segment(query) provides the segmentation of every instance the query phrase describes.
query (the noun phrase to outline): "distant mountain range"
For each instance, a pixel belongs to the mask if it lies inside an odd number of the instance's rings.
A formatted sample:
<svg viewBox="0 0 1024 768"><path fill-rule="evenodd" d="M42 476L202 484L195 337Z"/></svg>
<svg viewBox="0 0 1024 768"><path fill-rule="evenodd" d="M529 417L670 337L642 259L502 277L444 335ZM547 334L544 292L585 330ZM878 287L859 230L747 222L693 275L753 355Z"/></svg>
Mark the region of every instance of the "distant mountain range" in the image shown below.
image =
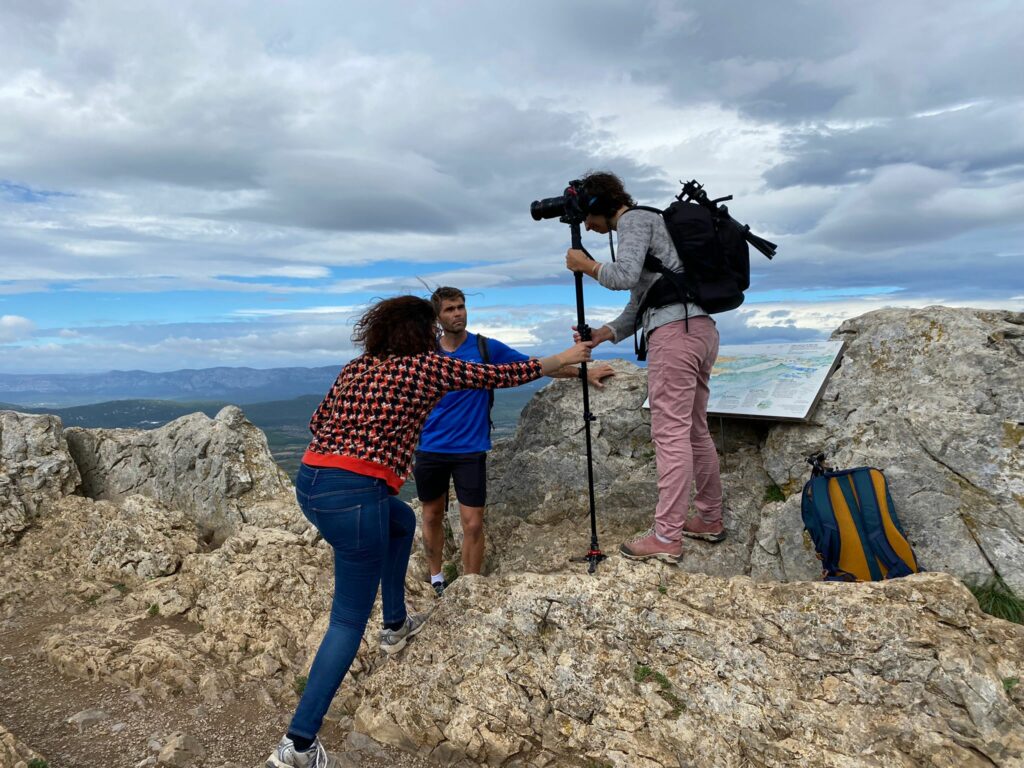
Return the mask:
<svg viewBox="0 0 1024 768"><path fill-rule="evenodd" d="M14 410L31 413L46 413L58 416L66 427L153 429L189 413L202 412L212 417L227 404L238 404L249 419L265 433L274 459L290 474L294 474L310 437L308 426L309 419L337 374L337 369L295 369L274 369L289 372L307 372L306 382L315 379L310 373L330 371L329 377L316 394L304 394L291 398L260 402L214 397L204 391L198 392L199 398L187 400L149 399L121 399L62 407L47 405L27 405L11 402L0 402L0 410ZM520 412L536 391L549 380L542 379L517 388L496 390L492 419L494 426L492 437L498 439L511 435L516 428ZM72 402L86 397L83 393L70 390L64 393ZM174 373L188 374L203 373L207 371L183 371ZM218 371L244 371L250 369L211 369ZM230 377L219 380L210 378L219 386ZM152 377L164 374L145 374ZM278 380L287 382L287 376Z"/></svg>
<svg viewBox="0 0 1024 768"><path fill-rule="evenodd" d="M242 405L252 403L291 399L302 395L326 393L342 366L333 366L310 368L300 367L261 369L230 367L182 370L158 373L143 371L116 371L94 374L0 374L0 402L30 407L66 407L113 400L136 399L152 399L181 401L214 400Z"/></svg>

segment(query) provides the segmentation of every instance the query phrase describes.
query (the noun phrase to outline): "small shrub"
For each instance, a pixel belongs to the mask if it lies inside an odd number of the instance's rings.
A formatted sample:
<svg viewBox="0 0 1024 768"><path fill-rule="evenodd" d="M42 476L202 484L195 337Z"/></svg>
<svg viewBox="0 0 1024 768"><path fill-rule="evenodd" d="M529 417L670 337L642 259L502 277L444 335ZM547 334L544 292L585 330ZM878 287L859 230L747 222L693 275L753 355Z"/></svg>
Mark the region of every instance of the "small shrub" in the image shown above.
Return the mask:
<svg viewBox="0 0 1024 768"><path fill-rule="evenodd" d="M665 675L659 672L653 672L652 676L659 685L662 690L666 691L671 689L672 685L671 683Z"/></svg>
<svg viewBox="0 0 1024 768"><path fill-rule="evenodd" d="M35 758L28 762L28 768L49 768L49 764L46 760L39 758Z"/></svg>
<svg viewBox="0 0 1024 768"><path fill-rule="evenodd" d="M1002 579L997 576L993 577L983 583L967 584L968 587L977 600L982 611L998 618L1024 625L1024 601L1012 592Z"/></svg>
<svg viewBox="0 0 1024 768"><path fill-rule="evenodd" d="M767 484L763 498L763 503L785 501L786 497L782 489L776 483L772 483L768 485Z"/></svg>
<svg viewBox="0 0 1024 768"><path fill-rule="evenodd" d="M667 594L667 587L666 587L662 585L658 587L658 589L659 593L663 595Z"/></svg>
<svg viewBox="0 0 1024 768"><path fill-rule="evenodd" d="M444 575L445 581L449 584L453 583L458 577L458 569L454 562L445 562L442 568L442 571Z"/></svg>
<svg viewBox="0 0 1024 768"><path fill-rule="evenodd" d="M160 612L158 604L154 603L149 606L149 608L147 612L150 617L158 616Z"/></svg>
<svg viewBox="0 0 1024 768"><path fill-rule="evenodd" d="M1012 692L1020 683L1020 679L1015 677L1011 677L1009 678L1005 678L1002 680L1004 691L1008 694Z"/></svg>
<svg viewBox="0 0 1024 768"><path fill-rule="evenodd" d="M128 586L123 583L116 583L112 585L114 589L121 593L122 595L127 594L130 590Z"/></svg>
<svg viewBox="0 0 1024 768"><path fill-rule="evenodd" d="M662 673L656 671L645 665L637 665L634 669L634 680L638 683L643 683L649 680L655 681L659 687L658 696L671 706L672 710L665 717L675 719L686 709L685 704L672 690L672 682Z"/></svg>
<svg viewBox="0 0 1024 768"><path fill-rule="evenodd" d="M293 685L296 694L301 696L307 686L308 680L308 676L304 675L297 675L294 680Z"/></svg>

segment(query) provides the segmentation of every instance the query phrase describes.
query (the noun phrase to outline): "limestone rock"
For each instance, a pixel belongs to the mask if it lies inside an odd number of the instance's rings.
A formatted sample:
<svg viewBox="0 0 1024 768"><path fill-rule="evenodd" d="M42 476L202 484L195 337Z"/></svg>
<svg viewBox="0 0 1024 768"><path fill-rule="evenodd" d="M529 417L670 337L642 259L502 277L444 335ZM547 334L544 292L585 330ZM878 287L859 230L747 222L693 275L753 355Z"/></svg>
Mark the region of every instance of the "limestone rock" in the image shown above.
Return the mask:
<svg viewBox="0 0 1024 768"><path fill-rule="evenodd" d="M294 501L291 484L272 459L264 434L247 420L236 406L227 406L213 420L200 413L187 415L154 430L102 429L70 428L64 433L82 475L82 492L91 498L116 501L134 493L148 496L168 507L186 511L210 537L221 539L242 524L293 526L300 530L306 525Z"/></svg>
<svg viewBox="0 0 1024 768"><path fill-rule="evenodd" d="M27 768L28 763L34 760L42 760L42 757L17 739L14 734L8 730L0 723L0 768Z"/></svg>
<svg viewBox="0 0 1024 768"><path fill-rule="evenodd" d="M1024 759L1024 706L1006 693L1005 679L1019 676L1024 663L1024 628L981 615L970 593L951 576L928 574L878 584L768 583L694 575L657 565L631 563L615 557L594 574L514 575L498 578L463 577L450 587L427 628L406 651L402 664L370 678L356 716L356 727L375 739L450 765L508 766L590 764L619 766L738 765L876 766L881 764L952 766L1013 765Z"/></svg>
<svg viewBox="0 0 1024 768"><path fill-rule="evenodd" d="M78 712L70 717L65 721L69 724L75 725L80 733L84 732L87 727L96 723L109 719L110 715L104 711L99 709L89 709Z"/></svg>
<svg viewBox="0 0 1024 768"><path fill-rule="evenodd" d="M73 492L80 481L79 472L68 451L68 446L63 436L61 420L54 416L24 414L12 411L0 411L0 547L15 543L36 517L44 513L58 499Z"/></svg>
<svg viewBox="0 0 1024 768"><path fill-rule="evenodd" d="M126 579L125 592L112 599L86 600L95 607L70 619L46 637L40 651L48 662L70 677L103 680L141 691L159 701L182 692L199 694L208 704L230 704L247 685L264 687L274 700L294 703L296 679L305 674L327 626L333 587L332 555L329 546L283 530L244 526L212 551L194 551L183 556L179 567L170 576L146 580ZM355 685L383 661L375 640L381 619L378 600L346 685L336 701L341 711L352 710L358 699ZM407 583L407 603L413 611L431 603L433 592L415 576L422 568L422 554L415 554ZM57 575L28 592L34 603L61 602ZM103 588L92 563L78 571L86 575L77 588L89 587L91 596ZM118 507L108 502L81 501L99 513L117 519ZM80 538L80 521L71 519L74 507L62 523L71 541ZM22 548L29 555L48 536L44 530L25 538ZM166 529L162 535L169 539L175 531ZM66 568L71 559L58 560Z"/></svg>
<svg viewBox="0 0 1024 768"><path fill-rule="evenodd" d="M538 392L524 410L515 437L497 444L489 461L488 564L490 573L513 572L525 569L540 573L566 570L569 558L586 554L590 541L589 503L581 386L578 382L557 380ZM622 540L651 526L658 495L654 449L650 434L650 412L641 407L647 396L646 371L628 362L615 359L610 363L617 373L602 390L591 389L593 468L599 542L605 552L613 551ZM727 541L718 545L691 543L682 565L685 570L721 575L748 573L765 491L771 483L761 464L759 450L768 425L737 420L712 420L711 429L717 445L727 448L720 461L725 492Z"/></svg>
<svg viewBox="0 0 1024 768"><path fill-rule="evenodd" d="M822 449L840 466L873 465L886 471L898 512L924 567L979 581L997 573L1019 594L1024 594L1024 354L1024 317L1021 313L933 307L921 310L880 310L845 323L833 336L847 341L845 353L808 425L712 418L711 425L720 453L729 538L720 546L688 541L682 569L720 575L744 574L763 579L815 579L821 574L799 515L799 492L810 473L804 457ZM524 568L548 573L565 569L569 556L583 554L590 541L581 388L577 382L557 381L541 390L524 410L515 437L496 446L490 462L489 564L493 573ZM594 477L600 542L607 553L625 536L651 525L657 494L648 412L639 408L646 396L646 370L616 360L617 374L603 390L592 390ZM786 504L770 499L782 489Z"/></svg>
<svg viewBox="0 0 1024 768"><path fill-rule="evenodd" d="M192 521L181 511L167 509L145 496L129 496L96 526L95 544L89 554L89 561L108 571L115 571L146 580L169 575L177 571L185 556L199 550L198 533Z"/></svg>
<svg viewBox="0 0 1024 768"><path fill-rule="evenodd" d="M844 323L832 337L848 342L842 364L831 380L809 425L777 425L768 435L762 452L766 471L779 486L795 493L808 475L802 457L822 449L838 467L876 466L885 470L898 513L924 567L952 572L966 579L982 580L997 572L1019 595L1024 591L1024 313L931 307L920 310L878 310ZM784 570L801 570L786 558L802 537L798 516L791 515L777 531Z"/></svg>
<svg viewBox="0 0 1024 768"><path fill-rule="evenodd" d="M5 554L4 568L0 569L0 617L12 615L22 606L30 604L37 609L63 613L76 605L99 604L122 599L144 581L173 573L179 569L185 557L201 549L202 542L194 524L180 511L168 509L149 498L138 496L127 497L119 504L103 501L96 502L82 497L69 496L54 502L50 513L22 538L18 547Z"/></svg>
<svg viewBox="0 0 1024 768"><path fill-rule="evenodd" d="M200 763L205 758L205 750L201 743L194 737L186 733L177 732L170 735L167 743L161 750L157 758L157 764L171 766L175 768L189 768Z"/></svg>

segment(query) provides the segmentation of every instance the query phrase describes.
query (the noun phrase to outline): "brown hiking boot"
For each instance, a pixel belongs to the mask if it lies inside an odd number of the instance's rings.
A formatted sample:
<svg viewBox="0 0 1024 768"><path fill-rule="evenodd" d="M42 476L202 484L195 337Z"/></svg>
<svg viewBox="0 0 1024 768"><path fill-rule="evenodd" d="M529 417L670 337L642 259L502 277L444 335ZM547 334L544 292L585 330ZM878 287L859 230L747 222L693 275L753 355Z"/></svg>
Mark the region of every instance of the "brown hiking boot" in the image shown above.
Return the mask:
<svg viewBox="0 0 1024 768"><path fill-rule="evenodd" d="M626 558L636 560L658 559L676 565L682 558L682 541L665 544L658 540L652 528L651 529L636 538L619 546L619 552Z"/></svg>
<svg viewBox="0 0 1024 768"><path fill-rule="evenodd" d="M688 537L703 540L715 543L722 542L727 536L722 520L712 523L705 522L699 515L695 515L684 523L682 534Z"/></svg>

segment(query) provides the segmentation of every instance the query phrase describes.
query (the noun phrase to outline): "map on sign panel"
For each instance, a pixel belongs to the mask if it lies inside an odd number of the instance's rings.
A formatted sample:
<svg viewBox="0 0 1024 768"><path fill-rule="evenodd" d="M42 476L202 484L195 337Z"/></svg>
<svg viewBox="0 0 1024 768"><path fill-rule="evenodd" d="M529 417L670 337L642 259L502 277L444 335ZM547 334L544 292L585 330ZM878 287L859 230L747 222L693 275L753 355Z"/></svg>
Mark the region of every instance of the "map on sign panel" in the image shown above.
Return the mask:
<svg viewBox="0 0 1024 768"><path fill-rule="evenodd" d="M809 418L822 393L827 380L838 364L843 348L842 341L722 346L712 371L708 414L716 416L805 421Z"/></svg>
<svg viewBox="0 0 1024 768"><path fill-rule="evenodd" d="M712 372L708 413L716 415L801 420L809 418L830 375L838 364L843 345L839 340L788 344L722 346Z"/></svg>

